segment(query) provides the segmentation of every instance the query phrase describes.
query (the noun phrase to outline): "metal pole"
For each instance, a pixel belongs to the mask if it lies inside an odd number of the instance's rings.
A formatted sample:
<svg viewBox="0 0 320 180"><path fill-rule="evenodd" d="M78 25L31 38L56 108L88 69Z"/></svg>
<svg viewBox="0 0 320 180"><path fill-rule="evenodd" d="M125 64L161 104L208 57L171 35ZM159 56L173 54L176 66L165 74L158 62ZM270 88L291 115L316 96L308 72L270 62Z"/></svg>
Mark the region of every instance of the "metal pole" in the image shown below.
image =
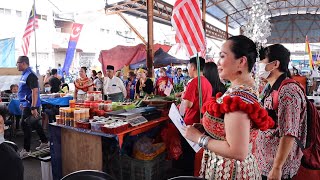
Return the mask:
<svg viewBox="0 0 320 180"><path fill-rule="evenodd" d="M146 63L148 71L148 75L149 77L153 77L153 61L154 57L153 50L153 15L153 8L154 0L147 0L147 17L148 31L148 35L147 52L147 63Z"/></svg>
<svg viewBox="0 0 320 180"><path fill-rule="evenodd" d="M36 74L39 75L40 74L38 68L37 53L37 45L36 34L35 21L33 21L33 26L35 41L35 51L36 65ZM34 14L34 20L36 17L35 4L35 0L34 1L34 6L33 4L34 8L33 6Z"/></svg>
<svg viewBox="0 0 320 180"><path fill-rule="evenodd" d="M229 17L227 14L226 19L226 35L225 36L227 40L229 36L228 31L229 21Z"/></svg>

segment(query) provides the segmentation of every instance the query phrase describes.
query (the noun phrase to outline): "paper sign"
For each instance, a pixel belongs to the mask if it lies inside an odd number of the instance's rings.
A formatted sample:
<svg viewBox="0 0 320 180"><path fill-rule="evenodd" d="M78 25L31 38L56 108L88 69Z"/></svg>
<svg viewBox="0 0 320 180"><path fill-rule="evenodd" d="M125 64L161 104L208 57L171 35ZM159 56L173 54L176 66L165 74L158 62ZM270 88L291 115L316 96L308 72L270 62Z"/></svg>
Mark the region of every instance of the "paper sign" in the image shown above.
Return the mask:
<svg viewBox="0 0 320 180"><path fill-rule="evenodd" d="M181 116L177 107L173 102L172 104L169 112L169 116L172 121L175 125L181 134L184 134L185 130L183 129L187 126L186 125L182 117ZM187 139L186 139L187 141L196 153L202 148L198 145L198 144L191 141Z"/></svg>

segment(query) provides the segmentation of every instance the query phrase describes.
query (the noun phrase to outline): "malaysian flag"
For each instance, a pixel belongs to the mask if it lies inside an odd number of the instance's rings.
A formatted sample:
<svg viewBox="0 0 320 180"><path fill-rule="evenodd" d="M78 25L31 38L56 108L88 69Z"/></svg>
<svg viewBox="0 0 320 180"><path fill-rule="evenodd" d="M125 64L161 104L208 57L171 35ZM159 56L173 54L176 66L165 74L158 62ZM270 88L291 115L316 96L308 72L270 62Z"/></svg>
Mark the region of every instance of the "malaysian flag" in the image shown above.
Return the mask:
<svg viewBox="0 0 320 180"><path fill-rule="evenodd" d="M201 13L200 9L199 0L177 0L175 4L173 9L171 22L173 26L176 31L176 42L181 43L188 53L190 57L199 52L204 56L205 54L205 37L201 19Z"/></svg>
<svg viewBox="0 0 320 180"><path fill-rule="evenodd" d="M30 38L33 31L35 31L36 28L38 28L38 20L36 16L35 3L32 7L27 24L27 26L26 26L22 40L22 50L24 55L27 56L28 52L28 50L30 42Z"/></svg>

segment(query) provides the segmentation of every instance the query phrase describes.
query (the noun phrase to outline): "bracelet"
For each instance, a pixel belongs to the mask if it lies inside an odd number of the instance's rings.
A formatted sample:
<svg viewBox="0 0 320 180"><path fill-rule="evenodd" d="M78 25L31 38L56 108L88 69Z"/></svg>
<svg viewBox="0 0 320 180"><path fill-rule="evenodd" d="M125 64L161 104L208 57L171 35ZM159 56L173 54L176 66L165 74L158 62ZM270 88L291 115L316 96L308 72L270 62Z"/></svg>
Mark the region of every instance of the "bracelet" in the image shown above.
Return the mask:
<svg viewBox="0 0 320 180"><path fill-rule="evenodd" d="M206 149L207 149L207 148L210 138L211 137L207 136L206 137L203 141L203 148Z"/></svg>
<svg viewBox="0 0 320 180"><path fill-rule="evenodd" d="M200 147L204 147L204 140L209 136L203 135L199 138L198 143Z"/></svg>
<svg viewBox="0 0 320 180"><path fill-rule="evenodd" d="M202 146L202 142L205 135L203 135L198 139L198 143L201 148Z"/></svg>

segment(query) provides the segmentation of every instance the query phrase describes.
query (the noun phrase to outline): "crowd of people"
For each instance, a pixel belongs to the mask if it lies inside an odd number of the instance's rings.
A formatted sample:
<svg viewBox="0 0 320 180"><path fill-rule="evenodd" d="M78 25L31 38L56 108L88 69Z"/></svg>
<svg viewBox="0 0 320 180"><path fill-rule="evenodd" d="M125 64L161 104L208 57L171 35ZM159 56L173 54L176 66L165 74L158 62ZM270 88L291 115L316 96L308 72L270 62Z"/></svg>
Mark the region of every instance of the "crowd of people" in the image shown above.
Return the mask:
<svg viewBox="0 0 320 180"><path fill-rule="evenodd" d="M188 74L178 67L173 74L165 68L159 68L159 76L154 82L147 74L147 70L142 68L128 73L127 81L122 78L121 72L115 72L114 66L108 65L106 69L106 74L104 78L101 71L97 72L93 70L90 77L87 76L89 70L83 66L79 71L79 78L74 81L75 86L74 99L83 100L86 93L94 90L103 92L104 98L114 101L122 101L126 99L145 98L153 94L166 97L165 90L173 84L185 83L184 92L175 95L181 97L181 103L179 109L186 125L185 133L179 137L181 144L182 153L178 159L173 161L173 166L182 170L180 175L192 175L197 174L206 179L267 179L271 180L292 179L298 174L303 154L296 141L299 140L305 147L307 136L307 102L304 90L294 83L286 84L279 89L282 81L291 77L288 67L290 59L290 51L280 44L270 45L259 52L260 62L256 62L258 55L257 48L253 40L241 35L228 38L221 48L220 57L217 63L205 63L205 59L200 57L198 64L196 58L191 58L188 67ZM12 90L18 87L18 95L23 111L22 117L25 140L23 153L27 154L30 150L30 139L31 127L35 128L41 139L40 148L48 145L48 141L41 127L36 124L30 124L32 117L39 118L39 84L34 72L29 67L28 57L20 56L17 62L18 69L23 72L19 86L12 86ZM51 76L47 81L50 86L50 92L59 92L62 82L56 69L52 69ZM259 102L259 90L253 77L252 72L255 63L260 64L256 76L268 83ZM186 140L187 139L196 143L205 150L195 153ZM274 91L278 91L278 106L273 106ZM222 81L229 81L231 85L227 88ZM198 78L200 74L201 88L198 87ZM201 93L202 103L198 102ZM1 128L0 130L0 150L1 146ZM200 73L196 72L199 67Z"/></svg>

